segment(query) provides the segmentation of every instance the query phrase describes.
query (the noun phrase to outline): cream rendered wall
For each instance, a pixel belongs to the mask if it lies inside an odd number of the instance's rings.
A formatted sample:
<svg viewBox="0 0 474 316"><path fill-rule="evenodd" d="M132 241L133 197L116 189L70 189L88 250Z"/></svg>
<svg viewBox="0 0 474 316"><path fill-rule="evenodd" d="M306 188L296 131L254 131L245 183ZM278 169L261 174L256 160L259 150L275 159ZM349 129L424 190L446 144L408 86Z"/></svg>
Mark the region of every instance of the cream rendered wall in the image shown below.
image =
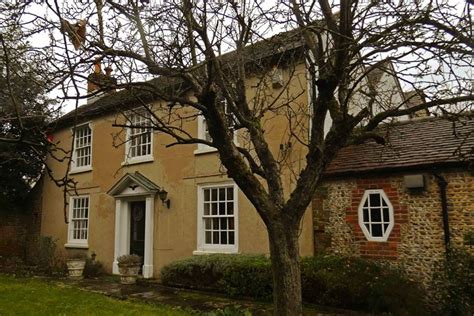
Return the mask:
<svg viewBox="0 0 474 316"><path fill-rule="evenodd" d="M121 166L125 156L125 146L114 148L112 135L120 130L111 126L115 121L115 114L93 119L91 126L93 130L92 159L92 171L71 175L78 183L78 193L90 195L90 202L88 251L97 253L97 260L103 262L107 271L111 272L114 255L115 200L106 193L124 174L138 171L158 185L165 188L171 201L170 209L166 208L157 197L155 198L154 229L154 273L156 278L162 266L172 261L191 256L197 247L197 186L201 184L220 183L229 180L225 174L225 168L221 165L217 153L193 154L198 145L189 145L164 147L172 141L168 136L155 132L153 136L153 162ZM239 208L239 253L269 253L267 231L262 221L243 193L239 190L238 200ZM58 245L62 250L67 241L67 227L63 218L63 200L62 191L51 181L45 180L43 191L42 234L52 236L58 239ZM284 115L268 116L264 126L270 147L277 157L281 144L287 142L287 132L288 124ZM286 95L289 100L293 100L292 105L307 111L307 101L304 65L299 65L295 71L295 76ZM303 220L300 241L301 255L313 255L312 217L309 208ZM293 172L298 172L303 166L305 148L293 140L293 146L287 162ZM67 128L54 133L55 141L60 141L60 145L68 151L70 147L72 135L71 129ZM49 158L48 163L56 176L63 176L66 165ZM284 183L287 195L296 183L290 176L291 172L287 167ZM197 120L186 123L185 128L193 133L197 133ZM288 77L287 70L284 75Z"/></svg>

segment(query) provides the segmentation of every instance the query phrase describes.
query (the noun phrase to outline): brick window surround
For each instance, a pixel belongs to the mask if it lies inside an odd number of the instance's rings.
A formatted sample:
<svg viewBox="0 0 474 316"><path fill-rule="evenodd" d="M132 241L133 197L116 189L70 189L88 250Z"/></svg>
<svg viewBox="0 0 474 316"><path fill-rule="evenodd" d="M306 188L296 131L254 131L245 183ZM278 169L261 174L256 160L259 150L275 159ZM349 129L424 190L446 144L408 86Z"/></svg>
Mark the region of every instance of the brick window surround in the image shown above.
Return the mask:
<svg viewBox="0 0 474 316"><path fill-rule="evenodd" d="M356 186L351 193L351 204L346 210L346 220L352 227L354 234L354 240L359 246L361 256L376 259L396 259L398 256L398 246L401 240L400 229L400 225L404 224L408 222L408 210L407 206L400 203L399 193L397 187L393 185L388 177L386 178L369 178L356 180ZM359 223L359 207L364 196L367 190L383 190L383 191L393 207L393 218L394 220L393 227L386 241L371 241L366 238Z"/></svg>

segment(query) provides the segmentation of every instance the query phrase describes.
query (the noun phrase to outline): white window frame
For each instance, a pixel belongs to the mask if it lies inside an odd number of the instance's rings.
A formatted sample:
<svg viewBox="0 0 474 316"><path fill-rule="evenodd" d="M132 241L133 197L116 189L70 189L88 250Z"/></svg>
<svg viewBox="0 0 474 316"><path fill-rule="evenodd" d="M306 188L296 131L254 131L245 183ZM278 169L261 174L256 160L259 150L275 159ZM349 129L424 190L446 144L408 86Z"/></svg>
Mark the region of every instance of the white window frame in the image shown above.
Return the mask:
<svg viewBox="0 0 474 316"><path fill-rule="evenodd" d="M70 173L79 173L93 170L92 169L93 147L93 130L91 122L86 122L88 123L81 124L72 129L74 141L73 147L74 146L72 155ZM77 166L77 158L78 150L86 147L86 146L78 148L76 143L77 135L78 131L84 128L88 128L90 131L90 138L91 140L89 145L90 149L89 160L89 165Z"/></svg>
<svg viewBox="0 0 474 316"><path fill-rule="evenodd" d="M208 132L206 121L204 116L200 113L197 118L198 128L198 138L204 140L211 141L212 143L212 139ZM199 154L217 152L217 149L211 146L209 146L205 144L198 143L197 148L194 152L194 154ZM235 129L233 130L234 142L237 146L238 145L237 140L237 132ZM230 115L227 112L227 103L225 99L220 102L224 102L225 109L226 115Z"/></svg>
<svg viewBox="0 0 474 316"><path fill-rule="evenodd" d="M150 136L150 153L145 155L135 156L131 156L131 142L132 128L128 127L126 130L125 155L125 159L122 165L127 165L148 162L154 161L153 152L153 142L154 134L152 129L149 130ZM134 125L132 118L136 116L140 117L141 119L150 120L151 122L151 115L143 111L136 110L127 114L127 124Z"/></svg>
<svg viewBox="0 0 474 316"><path fill-rule="evenodd" d="M77 196L71 196L69 200L69 215L68 220L69 218L68 229L68 241L65 247L74 248L88 248L89 231L90 223L91 200L89 195L79 195ZM86 238L74 238L74 222L78 220L83 220L86 218L78 219L73 217L74 213L74 201L80 199L87 199L87 216L86 220L87 220L86 234Z"/></svg>
<svg viewBox="0 0 474 316"><path fill-rule="evenodd" d="M359 224L365 236L368 241L383 242L387 241L394 226L394 213L393 206L385 193L383 189L374 189L372 190L367 190L365 191L358 208L358 218ZM375 224L382 224L382 232L383 230L383 224L389 224L382 236L372 236L372 233L367 228L365 224L369 224L370 227L373 224L371 220L371 209L374 208L380 209L381 213L381 222L375 222ZM376 194L380 195L380 198L384 200L387 205L388 209L388 222L384 217L382 209L384 208L382 205L382 201L380 201L380 206L371 207L370 202L370 194ZM368 209L369 220L368 222L364 221L364 215L363 217L364 208ZM364 205L366 200L368 200L368 204L365 208Z"/></svg>
<svg viewBox="0 0 474 316"><path fill-rule="evenodd" d="M238 201L238 186L232 181L226 181L228 182L198 185L197 190L197 250L193 252L194 255L214 253L238 253L239 230ZM233 201L234 235L234 244L230 245L212 244L206 244L205 241L204 207L204 189L210 189L229 188L229 187L233 189Z"/></svg>

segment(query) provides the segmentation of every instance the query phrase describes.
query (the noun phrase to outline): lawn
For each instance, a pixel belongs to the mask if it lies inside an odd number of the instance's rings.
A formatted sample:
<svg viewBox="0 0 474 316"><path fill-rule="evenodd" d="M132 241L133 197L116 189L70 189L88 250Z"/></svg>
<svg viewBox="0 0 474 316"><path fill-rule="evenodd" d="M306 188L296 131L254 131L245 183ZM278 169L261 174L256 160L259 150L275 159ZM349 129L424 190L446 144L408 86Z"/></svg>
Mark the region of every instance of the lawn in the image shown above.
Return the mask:
<svg viewBox="0 0 474 316"><path fill-rule="evenodd" d="M0 315L106 315L190 315L188 312L172 307L160 305L154 305L132 301L122 301L98 294L87 292L74 288L37 279L19 279L7 276L0 276Z"/></svg>

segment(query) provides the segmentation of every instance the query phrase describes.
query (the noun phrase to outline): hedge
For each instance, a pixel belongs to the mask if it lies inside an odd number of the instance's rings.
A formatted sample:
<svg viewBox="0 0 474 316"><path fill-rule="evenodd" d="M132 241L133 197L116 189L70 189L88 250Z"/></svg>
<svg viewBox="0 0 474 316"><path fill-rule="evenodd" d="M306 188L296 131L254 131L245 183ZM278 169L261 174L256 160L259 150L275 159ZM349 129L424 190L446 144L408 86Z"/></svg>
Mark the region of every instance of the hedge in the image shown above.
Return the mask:
<svg viewBox="0 0 474 316"><path fill-rule="evenodd" d="M427 313L423 304L424 293L418 285L404 277L400 272L364 259L349 257L326 256L304 257L301 263L303 300L308 303L380 313L389 312L397 315L412 314L423 315ZM208 256L197 256L172 263L164 267L161 272L161 279L164 285L204 290L223 292L230 296L250 297L270 300L272 293L271 261L263 256L241 255L210 255Z"/></svg>
<svg viewBox="0 0 474 316"><path fill-rule="evenodd" d="M231 296L246 296L264 299L270 299L272 294L272 286L271 265L269 260L263 256L239 255L211 255L207 256L196 256L179 261L174 262L162 268L161 273L161 281L166 285L195 289L223 292Z"/></svg>

